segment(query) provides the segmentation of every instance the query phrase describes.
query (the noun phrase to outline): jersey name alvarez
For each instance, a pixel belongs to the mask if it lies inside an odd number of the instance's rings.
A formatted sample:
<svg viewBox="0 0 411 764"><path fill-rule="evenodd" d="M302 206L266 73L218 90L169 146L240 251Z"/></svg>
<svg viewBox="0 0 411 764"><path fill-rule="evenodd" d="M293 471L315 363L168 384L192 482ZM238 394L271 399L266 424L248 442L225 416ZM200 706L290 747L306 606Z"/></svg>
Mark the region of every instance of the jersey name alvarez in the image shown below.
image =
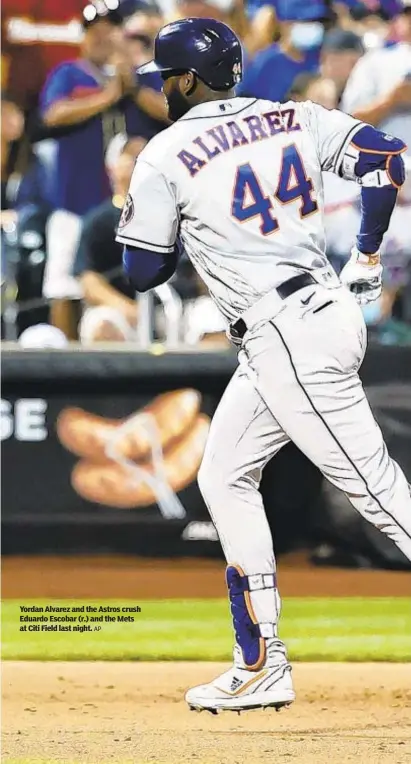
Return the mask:
<svg viewBox="0 0 411 764"><path fill-rule="evenodd" d="M296 119L295 109L289 108L280 110L272 110L258 115L254 114L218 125L206 130L193 140L188 149L181 150L177 156L192 177L219 155L241 146L261 141L283 133L289 133L302 130Z"/></svg>

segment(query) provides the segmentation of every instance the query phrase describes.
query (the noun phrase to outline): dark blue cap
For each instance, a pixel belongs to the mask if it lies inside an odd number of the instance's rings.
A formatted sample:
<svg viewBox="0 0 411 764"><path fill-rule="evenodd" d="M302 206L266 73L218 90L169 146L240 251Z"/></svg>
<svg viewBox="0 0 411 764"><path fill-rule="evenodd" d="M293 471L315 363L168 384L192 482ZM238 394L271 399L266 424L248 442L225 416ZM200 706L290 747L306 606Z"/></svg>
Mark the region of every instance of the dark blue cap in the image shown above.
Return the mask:
<svg viewBox="0 0 411 764"><path fill-rule="evenodd" d="M364 53L364 47L361 38L352 31L335 28L327 32L324 38L323 45L323 50L342 51L357 51L360 53Z"/></svg>
<svg viewBox="0 0 411 764"><path fill-rule="evenodd" d="M240 42L236 35L227 25L214 19L200 18L188 18L170 23L162 28L155 39L154 59L137 70L139 74L157 71L165 73L192 71L213 90L229 90L241 81L242 73L242 50Z"/></svg>
<svg viewBox="0 0 411 764"><path fill-rule="evenodd" d="M354 18L360 19L370 15L378 15L385 19L391 19L404 12L411 9L411 4L410 0L343 0L344 3L349 6L351 14Z"/></svg>

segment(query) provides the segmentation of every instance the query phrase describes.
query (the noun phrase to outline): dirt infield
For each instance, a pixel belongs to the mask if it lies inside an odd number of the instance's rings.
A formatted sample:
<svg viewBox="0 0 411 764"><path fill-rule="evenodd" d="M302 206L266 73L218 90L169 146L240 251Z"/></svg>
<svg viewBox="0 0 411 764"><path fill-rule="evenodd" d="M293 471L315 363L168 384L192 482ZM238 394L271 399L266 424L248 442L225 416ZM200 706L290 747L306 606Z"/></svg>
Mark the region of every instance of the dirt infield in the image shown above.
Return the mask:
<svg viewBox="0 0 411 764"><path fill-rule="evenodd" d="M73 556L27 557L11 556L2 558L2 598L83 598L87 599L108 598L140 599L206 597L226 597L224 562L216 560L195 560L189 559L157 560L120 556ZM317 568L309 565L303 554L280 557L278 568L278 579L282 596L403 596L408 597L411 593L411 573L367 570L342 570L334 568Z"/></svg>
<svg viewBox="0 0 411 764"><path fill-rule="evenodd" d="M226 667L221 664L181 663L78 663L4 662L3 667L3 735L2 762L99 764L283 764L290 761L300 764L330 764L352 762L359 764L406 764L411 758L411 664L296 664L294 671L298 700L291 708L278 714L273 711L257 711L239 716L226 713L217 717L189 712L183 699L184 691L191 685L209 680ZM2 593L4 598L130 598L211 597L226 596L222 561L146 560L129 557L78 557L3 557ZM279 583L284 596L410 596L411 574L403 573L312 568L301 555L279 560Z"/></svg>
<svg viewBox="0 0 411 764"><path fill-rule="evenodd" d="M267 764L293 762L300 764L319 764L355 761L359 764L404 764L411 760L411 665L367 664L296 664L294 674L298 698L292 707L279 713L270 710L249 712L241 715L227 713L214 717L205 713L189 712L183 700L184 690L190 685L210 679L225 667L221 664L71 663L8 662L3 665L3 762L27 757L38 762L77 762L81 764L184 764Z"/></svg>

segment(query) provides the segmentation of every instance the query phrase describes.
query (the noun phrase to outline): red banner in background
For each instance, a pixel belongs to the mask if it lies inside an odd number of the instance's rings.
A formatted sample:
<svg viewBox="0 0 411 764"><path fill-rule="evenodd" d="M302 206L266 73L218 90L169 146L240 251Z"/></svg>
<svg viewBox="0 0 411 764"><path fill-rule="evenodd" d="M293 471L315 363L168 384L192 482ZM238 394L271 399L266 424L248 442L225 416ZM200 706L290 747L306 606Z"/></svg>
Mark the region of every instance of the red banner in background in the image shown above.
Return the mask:
<svg viewBox="0 0 411 764"><path fill-rule="evenodd" d="M31 109L37 104L38 96L49 71L62 61L77 57L82 28L80 22L81 12L84 6L84 0L29 0L3 0L2 7L1 37L2 51L2 91L7 93L25 109Z"/></svg>

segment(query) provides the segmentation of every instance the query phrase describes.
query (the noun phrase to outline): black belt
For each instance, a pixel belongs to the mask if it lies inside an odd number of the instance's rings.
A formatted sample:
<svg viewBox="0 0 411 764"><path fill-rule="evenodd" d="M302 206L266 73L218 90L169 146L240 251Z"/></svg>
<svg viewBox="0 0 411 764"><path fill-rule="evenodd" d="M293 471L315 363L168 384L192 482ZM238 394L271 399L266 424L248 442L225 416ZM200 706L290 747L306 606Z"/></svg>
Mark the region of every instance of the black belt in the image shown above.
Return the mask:
<svg viewBox="0 0 411 764"><path fill-rule="evenodd" d="M277 287L276 290L281 299L285 299L294 293L311 284L317 284L317 282L311 274L307 273L302 273L291 278ZM247 327L245 322L242 318L238 318L230 327L230 332L234 338L242 339L247 331Z"/></svg>

